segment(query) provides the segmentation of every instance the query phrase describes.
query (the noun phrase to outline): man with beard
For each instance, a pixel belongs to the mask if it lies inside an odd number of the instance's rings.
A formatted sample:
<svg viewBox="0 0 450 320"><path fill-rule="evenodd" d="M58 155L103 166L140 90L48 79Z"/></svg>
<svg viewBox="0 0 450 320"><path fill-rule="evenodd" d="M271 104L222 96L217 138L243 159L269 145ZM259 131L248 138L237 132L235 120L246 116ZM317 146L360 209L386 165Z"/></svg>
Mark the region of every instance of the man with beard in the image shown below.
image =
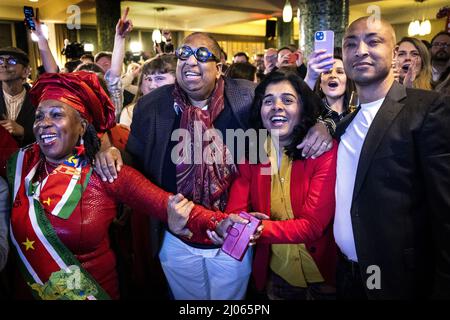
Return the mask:
<svg viewBox="0 0 450 320"><path fill-rule="evenodd" d="M32 128L34 121L34 117L35 109L32 105L25 86L25 81L30 71L28 64L29 60L27 54L20 49L12 47L0 48L0 79L2 90L0 90L0 125L8 131L13 136L20 146L24 146L34 141L34 136L32 132Z"/></svg>
<svg viewBox="0 0 450 320"><path fill-rule="evenodd" d="M450 33L445 31L441 31L432 38L431 45L432 45L431 50L432 72L432 84L434 88L440 84L449 75L450 71Z"/></svg>
<svg viewBox="0 0 450 320"><path fill-rule="evenodd" d="M395 81L391 63L394 56L395 34L392 26L386 21L363 17L351 23L343 38L343 60L346 75L355 82L360 102L358 109L340 122L335 134L341 139L338 150L336 192L336 211L334 225L335 240L342 254L337 272L337 294L340 299L389 299L450 298L450 129L450 97L431 91L407 88Z"/></svg>

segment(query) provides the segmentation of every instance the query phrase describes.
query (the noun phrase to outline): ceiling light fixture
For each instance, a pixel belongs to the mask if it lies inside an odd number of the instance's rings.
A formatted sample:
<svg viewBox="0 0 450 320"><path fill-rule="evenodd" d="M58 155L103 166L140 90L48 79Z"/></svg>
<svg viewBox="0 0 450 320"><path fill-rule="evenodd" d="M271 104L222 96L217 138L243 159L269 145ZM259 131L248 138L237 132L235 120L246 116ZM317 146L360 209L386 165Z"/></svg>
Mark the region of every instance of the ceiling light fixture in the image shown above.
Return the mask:
<svg viewBox="0 0 450 320"><path fill-rule="evenodd" d="M292 21L293 14L293 10L291 5L289 1L290 0L286 0L285 6L284 6L282 14L283 22L288 23Z"/></svg>
<svg viewBox="0 0 450 320"><path fill-rule="evenodd" d="M132 53L136 55L136 54L140 54L142 50L142 43L134 41L130 43L130 49Z"/></svg>
<svg viewBox="0 0 450 320"><path fill-rule="evenodd" d="M159 29L154 29L152 33L152 41L158 43L158 44L162 42L162 35Z"/></svg>
<svg viewBox="0 0 450 320"><path fill-rule="evenodd" d="M408 35L411 37L419 35L419 36L423 36L431 33L431 24L428 18L426 21L424 17L423 17L421 22L418 20L411 21L408 27ZM426 0L415 0L416 3L422 3Z"/></svg>
<svg viewBox="0 0 450 320"><path fill-rule="evenodd" d="M94 50L94 45L91 43L85 43L83 47L85 52L91 52L91 54Z"/></svg>

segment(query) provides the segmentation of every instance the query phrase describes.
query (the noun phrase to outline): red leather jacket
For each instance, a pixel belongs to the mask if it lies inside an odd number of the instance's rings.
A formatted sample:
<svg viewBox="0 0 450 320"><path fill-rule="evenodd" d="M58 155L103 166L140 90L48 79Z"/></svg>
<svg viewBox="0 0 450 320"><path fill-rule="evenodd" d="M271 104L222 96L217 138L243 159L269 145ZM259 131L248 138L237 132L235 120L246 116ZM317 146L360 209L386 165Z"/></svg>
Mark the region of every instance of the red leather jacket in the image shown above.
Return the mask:
<svg viewBox="0 0 450 320"><path fill-rule="evenodd" d="M118 203L124 203L136 210L167 222L167 205L169 193L157 187L138 172L130 167L124 166L114 183L103 182L97 174L93 173L78 205L68 220L61 219L50 214L46 215L58 236L70 251L74 254L81 264L113 299L119 299L118 280L116 269L116 260L113 252L110 247L108 230L110 225L117 213L116 208Z"/></svg>
<svg viewBox="0 0 450 320"><path fill-rule="evenodd" d="M334 143L333 149L316 159L298 160L294 161L292 166L290 191L291 203L295 218L291 220L279 221L263 220L264 229L256 245L253 267L253 275L256 286L260 291L265 287L270 259L270 244L305 243L307 250L313 258L326 282L331 285L335 284L335 271L337 256L337 249L334 241L332 225L335 209L335 187L336 173L337 143ZM270 215L271 175L261 175L263 167L269 168L270 164L264 165L260 164L254 165L244 164L239 167L240 175L231 186L229 201L226 210L227 212L256 211Z"/></svg>
<svg viewBox="0 0 450 320"><path fill-rule="evenodd" d="M313 258L326 282L331 285L335 285L335 279L337 256L337 248L334 240L332 226L335 210L335 192L337 149L337 145L335 141L333 149L316 159L298 160L293 163L290 188L291 196L291 205L296 219L281 221L263 220L264 229L256 245L253 267L253 276L257 287L260 291L265 287L270 258L270 244L305 243L310 254ZM248 164L239 165L239 176L231 186L226 212L231 213L238 213L242 211L256 211L270 215L271 176L261 174L263 168L270 172L269 164L265 165L261 164L252 165ZM213 213L191 212L187 227L192 230L200 230L205 227L214 230L216 222L223 219L227 215L220 212ZM194 233L197 242L208 240L203 230L201 233Z"/></svg>

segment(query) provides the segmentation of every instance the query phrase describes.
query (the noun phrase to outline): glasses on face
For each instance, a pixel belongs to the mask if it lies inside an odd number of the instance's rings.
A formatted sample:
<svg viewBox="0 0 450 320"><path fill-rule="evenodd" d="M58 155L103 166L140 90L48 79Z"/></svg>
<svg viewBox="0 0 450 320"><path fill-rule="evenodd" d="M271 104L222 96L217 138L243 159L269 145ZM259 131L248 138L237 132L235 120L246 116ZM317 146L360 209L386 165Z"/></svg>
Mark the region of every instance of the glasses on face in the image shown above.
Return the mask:
<svg viewBox="0 0 450 320"><path fill-rule="evenodd" d="M434 47L439 47L446 48L450 47L450 43L442 42L435 42L431 45Z"/></svg>
<svg viewBox="0 0 450 320"><path fill-rule="evenodd" d="M176 50L176 55L178 59L183 60L187 60L192 54L198 60L196 61L204 62L208 62L206 61L210 60L218 62L218 58L205 47L201 47L194 49L186 45L181 47Z"/></svg>
<svg viewBox="0 0 450 320"><path fill-rule="evenodd" d="M16 58L12 57L0 57L0 65L15 65L19 62L18 61Z"/></svg>

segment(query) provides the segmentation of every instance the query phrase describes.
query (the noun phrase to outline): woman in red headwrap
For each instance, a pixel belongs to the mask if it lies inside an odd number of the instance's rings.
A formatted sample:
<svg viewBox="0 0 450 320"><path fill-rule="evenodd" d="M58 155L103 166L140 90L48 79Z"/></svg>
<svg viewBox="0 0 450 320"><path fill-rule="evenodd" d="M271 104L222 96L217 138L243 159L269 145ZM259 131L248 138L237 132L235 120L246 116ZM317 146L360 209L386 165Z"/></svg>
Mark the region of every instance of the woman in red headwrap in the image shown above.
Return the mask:
<svg viewBox="0 0 450 320"><path fill-rule="evenodd" d="M105 131L114 125L114 107L99 83L96 74L87 72L77 72L69 74L43 74L30 91L30 95L37 108L34 126L35 143L21 150L9 160L8 173L13 202L11 218L11 240L16 251L23 275L36 299L117 299L119 296L115 257L109 243L108 229L116 214L116 203L125 203L137 211L144 211L167 222L167 206L170 194L158 188L132 168L124 166L118 179L111 183L104 183L92 169L92 161L100 145L96 133ZM196 206L195 210L205 210Z"/></svg>

